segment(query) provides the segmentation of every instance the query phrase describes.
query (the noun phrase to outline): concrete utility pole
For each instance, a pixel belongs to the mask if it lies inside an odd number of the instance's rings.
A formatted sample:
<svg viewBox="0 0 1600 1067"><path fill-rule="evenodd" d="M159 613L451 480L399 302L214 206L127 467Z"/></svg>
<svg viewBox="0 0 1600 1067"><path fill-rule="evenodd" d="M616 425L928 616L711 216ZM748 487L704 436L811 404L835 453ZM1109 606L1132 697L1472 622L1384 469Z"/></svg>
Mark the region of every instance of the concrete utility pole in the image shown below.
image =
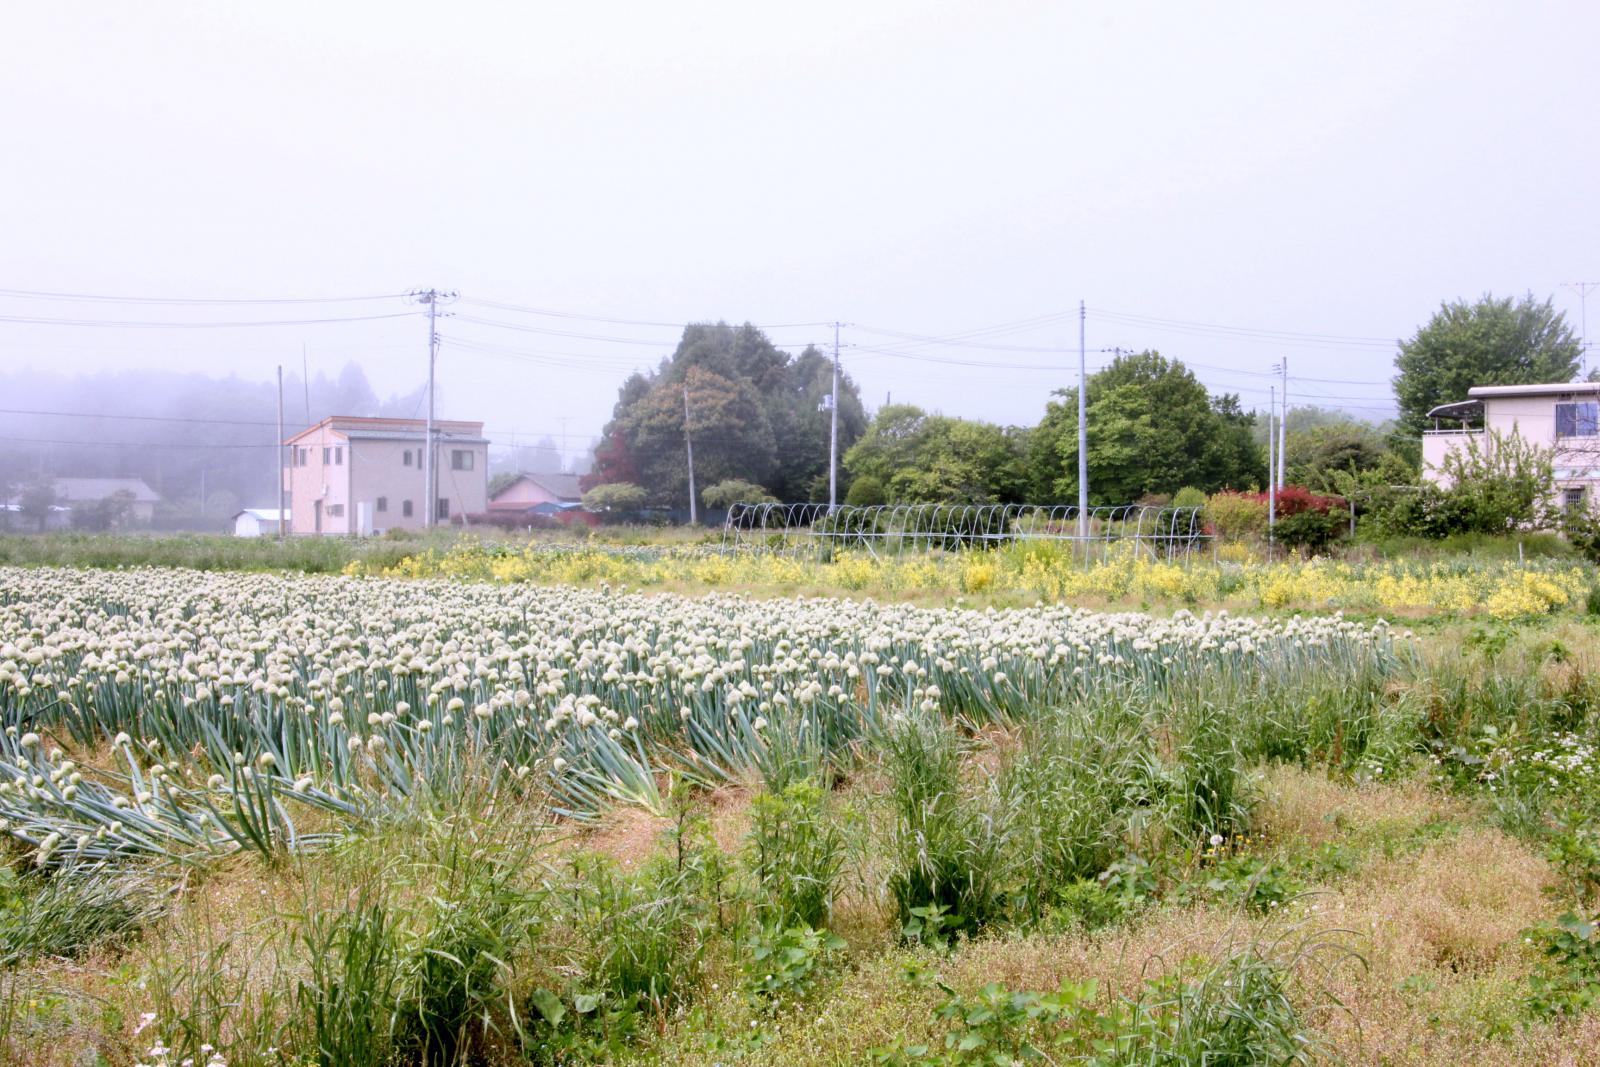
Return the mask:
<svg viewBox="0 0 1600 1067"><path fill-rule="evenodd" d="M276 464L278 513L278 537L280 541L284 538L286 525L285 516L285 494L284 490L285 468L283 379L282 365L277 366L278 389L277 444L276 450L277 460Z"/></svg>
<svg viewBox="0 0 1600 1067"><path fill-rule="evenodd" d="M1280 488L1286 484L1285 472L1286 468L1285 457L1286 453L1288 404L1287 373L1287 360L1285 356L1279 367L1281 375L1282 387L1282 416L1279 423L1279 436L1277 481Z"/></svg>
<svg viewBox="0 0 1600 1067"><path fill-rule="evenodd" d="M690 421L689 394L686 382L683 388L685 419L684 427L686 443L688 471L690 525L698 525L697 505Z"/></svg>
<svg viewBox="0 0 1600 1067"><path fill-rule="evenodd" d="M829 496L830 514L837 508L838 427L840 367L840 351L839 338L840 324L836 321L834 325L834 335L832 381L832 390L829 397L829 404L831 415L829 477Z"/></svg>
<svg viewBox="0 0 1600 1067"><path fill-rule="evenodd" d="M438 511L435 428L435 369L439 340L436 329L437 309L441 302L448 303L458 298L459 293L429 288L425 290L412 290L406 295L410 301L428 305L429 340L427 416L423 454L424 478L423 526L428 529L435 525Z"/></svg>
<svg viewBox="0 0 1600 1067"><path fill-rule="evenodd" d="M1086 361L1086 308L1084 300L1080 300L1080 377L1078 399L1078 538L1086 538L1088 533L1088 477L1086 403L1087 380Z"/></svg>
<svg viewBox="0 0 1600 1067"><path fill-rule="evenodd" d="M1268 444L1269 452L1269 488L1268 492L1269 514L1269 550L1272 543L1276 519L1277 479L1275 450L1276 442L1276 429L1277 405L1276 386L1270 387Z"/></svg>

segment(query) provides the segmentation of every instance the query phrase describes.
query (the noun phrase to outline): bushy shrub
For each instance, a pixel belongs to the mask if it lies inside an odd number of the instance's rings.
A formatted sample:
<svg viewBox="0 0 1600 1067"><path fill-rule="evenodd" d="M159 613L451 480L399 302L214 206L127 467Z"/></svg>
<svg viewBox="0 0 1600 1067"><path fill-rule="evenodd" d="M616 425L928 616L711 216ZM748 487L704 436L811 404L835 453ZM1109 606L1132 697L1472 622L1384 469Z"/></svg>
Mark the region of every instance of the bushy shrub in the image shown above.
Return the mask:
<svg viewBox="0 0 1600 1067"><path fill-rule="evenodd" d="M1235 541L1263 537L1267 526L1268 510L1264 500L1257 494L1229 491L1212 494L1206 501L1204 514L1206 522L1215 536L1224 541Z"/></svg>
<svg viewBox="0 0 1600 1067"><path fill-rule="evenodd" d="M851 482L845 501L848 505L861 507L882 505L888 501L886 491L881 479L867 473L854 478Z"/></svg>
<svg viewBox="0 0 1600 1067"><path fill-rule="evenodd" d="M704 489L701 493L701 499L707 508L725 510L739 503L752 504L777 503L777 498L773 496L762 486L746 480L737 478L723 480Z"/></svg>
<svg viewBox="0 0 1600 1067"><path fill-rule="evenodd" d="M1183 487L1172 499L1172 506L1179 508L1203 508L1207 502L1207 497L1202 490L1192 487Z"/></svg>

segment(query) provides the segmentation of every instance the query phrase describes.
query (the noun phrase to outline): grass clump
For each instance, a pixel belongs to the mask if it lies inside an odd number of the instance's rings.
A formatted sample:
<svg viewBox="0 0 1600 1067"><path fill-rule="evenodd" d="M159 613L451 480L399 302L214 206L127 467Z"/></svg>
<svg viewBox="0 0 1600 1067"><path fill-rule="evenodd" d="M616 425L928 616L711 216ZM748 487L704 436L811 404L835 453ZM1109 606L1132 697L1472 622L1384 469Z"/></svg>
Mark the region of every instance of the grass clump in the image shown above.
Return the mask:
<svg viewBox="0 0 1600 1067"><path fill-rule="evenodd" d="M19 876L9 868L0 867L0 968L11 967L38 957L72 957L123 941L164 914L169 886L162 878L136 870L104 871L68 868Z"/></svg>

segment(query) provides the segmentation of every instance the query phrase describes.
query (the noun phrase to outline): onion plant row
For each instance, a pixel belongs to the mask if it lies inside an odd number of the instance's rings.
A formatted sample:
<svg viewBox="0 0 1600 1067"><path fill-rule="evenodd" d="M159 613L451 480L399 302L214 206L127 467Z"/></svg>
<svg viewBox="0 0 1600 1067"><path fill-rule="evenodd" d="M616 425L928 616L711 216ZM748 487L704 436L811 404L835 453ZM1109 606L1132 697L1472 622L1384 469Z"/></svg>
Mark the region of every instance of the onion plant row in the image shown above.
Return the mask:
<svg viewBox="0 0 1600 1067"><path fill-rule="evenodd" d="M1302 711L1316 694L1343 703L1377 691L1407 661L1409 644L1388 627L1325 617L1265 620L1182 612L1169 618L1088 612L1064 606L985 612L827 599L764 600L329 576L293 577L151 569L106 571L0 568L0 831L23 843L41 866L91 864L141 856L188 862L239 849L275 856L375 823L451 810L471 790L526 797L547 804L553 818L585 818L619 800L660 811L667 772L706 782L760 777L769 783L851 760L893 720L908 715L958 718L972 725L1039 718L1114 692L1127 700L1225 701L1264 734L1307 729Z"/></svg>

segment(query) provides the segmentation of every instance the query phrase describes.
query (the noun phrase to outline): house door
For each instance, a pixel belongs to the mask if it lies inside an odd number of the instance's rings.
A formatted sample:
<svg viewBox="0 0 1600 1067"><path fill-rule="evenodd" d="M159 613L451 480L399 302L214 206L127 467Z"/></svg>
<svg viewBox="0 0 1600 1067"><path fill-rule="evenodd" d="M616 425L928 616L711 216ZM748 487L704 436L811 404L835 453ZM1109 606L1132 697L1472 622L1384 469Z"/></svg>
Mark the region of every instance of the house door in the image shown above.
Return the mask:
<svg viewBox="0 0 1600 1067"><path fill-rule="evenodd" d="M319 534L322 533L323 503L320 499L314 502L314 531Z"/></svg>

